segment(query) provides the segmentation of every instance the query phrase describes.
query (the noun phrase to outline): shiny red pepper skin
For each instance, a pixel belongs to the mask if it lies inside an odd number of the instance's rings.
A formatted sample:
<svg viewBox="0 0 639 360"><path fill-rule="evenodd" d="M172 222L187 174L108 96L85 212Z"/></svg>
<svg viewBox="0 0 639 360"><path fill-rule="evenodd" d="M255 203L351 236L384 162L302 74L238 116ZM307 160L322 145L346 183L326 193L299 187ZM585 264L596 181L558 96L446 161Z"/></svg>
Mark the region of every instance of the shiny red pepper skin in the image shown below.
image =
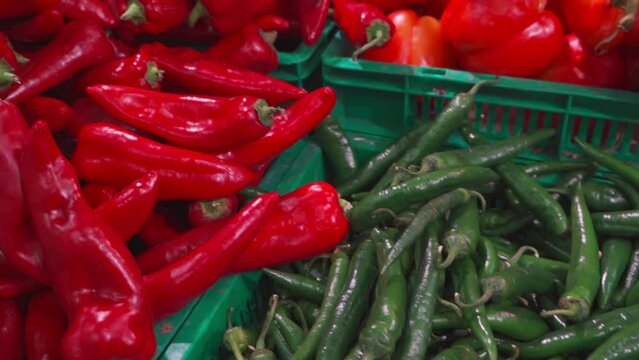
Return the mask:
<svg viewBox="0 0 639 360"><path fill-rule="evenodd" d="M276 69L279 63L278 54L273 44L277 36L277 30L287 30L289 26L288 20L274 16L265 16L253 22L245 24L240 30L228 34L217 41L203 53L206 58L225 62L234 67L253 71L265 74L269 73Z"/></svg>
<svg viewBox="0 0 639 360"><path fill-rule="evenodd" d="M147 175L136 181L121 191L112 198L95 209L96 214L115 231L118 236L125 242L132 238L146 222L150 216L156 203L158 194L158 179L157 175L152 173Z"/></svg>
<svg viewBox="0 0 639 360"><path fill-rule="evenodd" d="M25 191L30 216L43 249L45 266L51 275L53 288L70 318L69 330L65 334L62 344L62 353L66 359L151 359L156 346L151 315L148 311L149 305L145 297L141 276L129 251L115 233L98 218L81 195L76 175L71 165L59 151L44 122L37 122L31 129L24 145L21 167L23 187Z"/></svg>
<svg viewBox="0 0 639 360"><path fill-rule="evenodd" d="M261 227L267 220L279 202L279 196L275 193L268 193L252 201L241 210L215 235L198 246L181 259L157 271L144 276L144 286L152 303L154 316L156 320L178 310L206 290L224 275L229 265L240 256L254 237L261 231Z"/></svg>
<svg viewBox="0 0 639 360"><path fill-rule="evenodd" d="M205 59L186 59L168 55L166 51L162 51L159 45L153 46L142 46L142 51L147 51L154 57L158 64L165 72L166 80L183 87L188 92L212 95L229 96L237 96L242 95L253 96L265 99L271 105L298 99L306 94L304 90L278 79L272 78L265 75L245 70L231 68L223 62Z"/></svg>
<svg viewBox="0 0 639 360"><path fill-rule="evenodd" d="M332 112L336 99L334 91L328 87L323 87L310 93L286 109L284 113L275 115L273 124L268 133L259 139L249 143L238 146L218 155L221 158L249 167L253 167L270 160L292 145L298 140L311 131L327 116Z"/></svg>
<svg viewBox="0 0 639 360"><path fill-rule="evenodd" d="M121 13L120 19L131 23L134 32L141 32L151 34L158 34L169 30L185 22L190 10L190 5L188 0L128 0L125 11Z"/></svg>
<svg viewBox="0 0 639 360"><path fill-rule="evenodd" d="M109 42L110 42L115 53L115 59L123 59L132 56L136 53L137 48L133 46L129 45L125 43L115 36L112 35L108 37Z"/></svg>
<svg viewBox="0 0 639 360"><path fill-rule="evenodd" d="M0 346L2 350L2 359L13 360L19 360L24 358L24 326L25 320L20 308L20 306L17 299L0 299Z"/></svg>
<svg viewBox="0 0 639 360"><path fill-rule="evenodd" d="M113 117L103 109L92 99L88 97L80 98L74 101L71 106L73 111L73 119L68 129L70 133L77 137L83 127L89 124L99 122L105 122L126 128L130 131L134 131L136 130Z"/></svg>
<svg viewBox="0 0 639 360"><path fill-rule="evenodd" d="M12 298L26 294L31 292L42 286L36 282L36 281L28 277L23 275L9 274L0 274L0 299L7 298Z"/></svg>
<svg viewBox="0 0 639 360"><path fill-rule="evenodd" d="M45 121L51 130L54 131L60 130L68 126L73 120L74 114L70 106L64 102L55 98L43 96L35 96L21 103L19 107L29 124L33 124L36 120L41 120Z"/></svg>
<svg viewBox="0 0 639 360"><path fill-rule="evenodd" d="M539 19L503 43L490 48L480 50L457 53L463 69L478 72L509 76L525 77L537 75L545 70L552 62L560 48L563 41L563 35L560 21L552 12L543 12Z"/></svg>
<svg viewBox="0 0 639 360"><path fill-rule="evenodd" d="M209 239L221 230L231 219L231 217L226 217L193 228L182 233L178 234L163 242L159 243L136 258L140 271L144 274L150 273L158 270L167 265L172 263L186 255L198 246Z"/></svg>
<svg viewBox="0 0 639 360"><path fill-rule="evenodd" d="M188 220L191 225L198 226L218 220L232 215L237 209L239 205L239 200L236 194L222 198L209 200L205 200L196 202L191 202L188 207Z"/></svg>
<svg viewBox="0 0 639 360"><path fill-rule="evenodd" d="M26 321L25 331L27 360L62 360L61 343L67 328L67 317L65 312L55 295L52 291L44 291L33 295L29 304Z"/></svg>
<svg viewBox="0 0 639 360"><path fill-rule="evenodd" d="M296 0L291 3L295 8L296 17L299 23L299 30L306 45L310 46L316 43L322 35L328 15L330 3L330 0Z"/></svg>
<svg viewBox="0 0 639 360"><path fill-rule="evenodd" d="M277 8L277 0L254 0L250 1L224 0L200 0L208 12L211 24L214 29L221 33L229 33L238 30L247 22L262 15L273 13Z"/></svg>
<svg viewBox="0 0 639 360"><path fill-rule="evenodd" d="M364 2L371 4L386 13L388 13L399 9L403 9L408 8L414 6L425 5L435 1L425 0L364 0Z"/></svg>
<svg viewBox="0 0 639 360"><path fill-rule="evenodd" d="M95 183L88 183L82 187L81 191L83 196L90 206L94 209L110 200L112 198L117 194L118 194L118 190L114 187Z"/></svg>
<svg viewBox="0 0 639 360"><path fill-rule="evenodd" d="M333 0L334 8L334 12L333 16L336 23L340 28L351 43L358 47L360 47L372 41L378 37L376 45L381 46L388 42L394 33L395 29L394 25L390 19L380 10L370 4L362 2L357 2L353 0Z"/></svg>
<svg viewBox="0 0 639 360"><path fill-rule="evenodd" d="M139 235L143 242L149 247L153 247L163 243L179 235L178 231L172 223L170 218L164 213L156 211L152 213L149 218L139 231Z"/></svg>
<svg viewBox="0 0 639 360"><path fill-rule="evenodd" d="M628 79L629 85L629 90L639 90L639 48L634 47L631 47L623 49L623 53L624 59L626 63L626 75Z"/></svg>
<svg viewBox="0 0 639 360"><path fill-rule="evenodd" d="M109 113L119 120L133 127L140 129L164 139L173 144L186 148L208 151L246 143L258 139L267 133L272 122L272 115L276 110L268 105L265 101L254 97L242 96L227 98L172 94L113 85L95 85L87 88L88 94Z"/></svg>
<svg viewBox="0 0 639 360"><path fill-rule="evenodd" d="M255 176L252 172L244 168L208 155L166 145L141 137L118 127L102 123L86 125L80 133L77 148L73 156L73 162L79 175L84 179L114 186L121 188L149 172L156 172L159 177L159 200L197 200L223 197L235 193L249 184Z"/></svg>
<svg viewBox="0 0 639 360"><path fill-rule="evenodd" d="M227 269L229 273L234 273L259 269L263 267L270 267L315 256L331 250L345 238L348 232L349 225L339 202L339 194L330 184L323 182L313 182L283 196L278 206L272 213L258 234L241 256Z"/></svg>
<svg viewBox="0 0 639 360"><path fill-rule="evenodd" d="M19 103L50 89L68 79L80 71L86 68L110 59L114 56L113 49L103 30L97 23L86 20L68 22L61 32L45 47L39 51L37 58L33 60L29 68L21 77L21 84L10 93L6 99L15 103Z"/></svg>
<svg viewBox="0 0 639 360"><path fill-rule="evenodd" d="M76 89L80 92L84 92L87 87L99 84L109 84L133 87L143 89L161 90L162 71L157 66L155 62L143 53L138 53L130 57L114 60L94 67L85 72L76 80L75 85Z"/></svg>
<svg viewBox="0 0 639 360"><path fill-rule="evenodd" d="M611 50L621 44L624 36L624 32L618 32L615 36L615 32L624 13L622 9L612 6L611 0L560 0L560 6L563 17L568 25L569 29L577 35L585 46L591 49L597 48L600 52Z"/></svg>
<svg viewBox="0 0 639 360"><path fill-rule="evenodd" d="M114 28L116 25L118 20L107 5L100 0L60 0L57 8L62 14L64 18L75 20L89 19L94 21L106 28Z"/></svg>
<svg viewBox="0 0 639 360"><path fill-rule="evenodd" d="M29 43L36 43L44 41L56 35L64 26L64 19L62 15L58 10L52 8L43 11L31 18L10 28L7 33L10 38L14 41Z"/></svg>
<svg viewBox="0 0 639 360"><path fill-rule="evenodd" d="M16 17L33 15L49 8L55 7L58 4L59 0L24 0L20 1L4 0L0 2L0 18L12 18Z"/></svg>

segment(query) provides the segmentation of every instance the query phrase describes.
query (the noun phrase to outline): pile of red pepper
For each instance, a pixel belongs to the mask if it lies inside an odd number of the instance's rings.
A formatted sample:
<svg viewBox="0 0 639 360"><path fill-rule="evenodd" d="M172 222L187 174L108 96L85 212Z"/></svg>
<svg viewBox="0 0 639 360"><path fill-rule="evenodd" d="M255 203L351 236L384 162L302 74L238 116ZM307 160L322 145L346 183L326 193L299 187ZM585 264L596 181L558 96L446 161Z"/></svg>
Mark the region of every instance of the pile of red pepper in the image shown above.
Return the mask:
<svg viewBox="0 0 639 360"><path fill-rule="evenodd" d="M524 77L589 86L639 90L639 25L635 21L639 5L637 0L614 1L610 0L391 0L334 0L336 22L346 36L358 49L354 55L370 60L410 65L461 69L477 72L508 76Z"/></svg>
<svg viewBox="0 0 639 360"><path fill-rule="evenodd" d="M151 359L156 349L153 322L180 309L223 276L302 259L329 251L347 235L348 227L336 190L325 182L311 183L285 195L255 189L271 160L315 128L333 109L336 94L327 87L308 92L265 74L277 67L277 54L272 45L278 33L297 34L309 45L320 36L328 13L328 1L300 1L82 0L0 0L0 105L0 345L1 359ZM173 40L209 46L203 51L167 45Z"/></svg>

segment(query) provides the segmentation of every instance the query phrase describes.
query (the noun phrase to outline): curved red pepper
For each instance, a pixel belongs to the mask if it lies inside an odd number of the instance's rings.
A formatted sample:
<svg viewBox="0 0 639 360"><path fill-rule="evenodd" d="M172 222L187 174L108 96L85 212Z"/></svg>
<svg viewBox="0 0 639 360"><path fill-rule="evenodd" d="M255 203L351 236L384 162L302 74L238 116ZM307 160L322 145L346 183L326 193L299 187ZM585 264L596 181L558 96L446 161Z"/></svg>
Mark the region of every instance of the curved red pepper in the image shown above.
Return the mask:
<svg viewBox="0 0 639 360"><path fill-rule="evenodd" d="M205 200L196 202L191 202L188 207L188 220L191 225L198 226L230 216L236 211L239 205L239 200L236 194L222 198L209 200Z"/></svg>
<svg viewBox="0 0 639 360"><path fill-rule="evenodd" d="M116 27L117 19L108 6L100 0L60 0L57 8L65 18L75 20L89 19L95 21L103 27L110 28Z"/></svg>
<svg viewBox="0 0 639 360"><path fill-rule="evenodd" d="M82 359L131 359L150 358L155 350L155 341L152 321L142 285L142 279L133 259L125 245L108 227L104 225L82 197L73 168L60 152L44 122L37 122L32 128L25 142L21 166L23 186L25 190L30 216L45 254L45 265L51 275L53 288L69 316L70 324L62 343L62 351L65 358Z"/></svg>
<svg viewBox="0 0 639 360"><path fill-rule="evenodd" d="M150 216L156 203L158 194L158 178L156 174L151 173L134 182L113 197L113 198L99 206L95 211L102 221L110 225L111 227L122 240L126 242L135 235L146 222Z"/></svg>
<svg viewBox="0 0 639 360"><path fill-rule="evenodd" d="M70 106L64 102L55 98L42 96L35 96L25 101L20 104L20 109L27 120L32 125L36 120L41 120L45 121L52 131L60 130L68 126L73 120L74 114Z"/></svg>
<svg viewBox="0 0 639 360"><path fill-rule="evenodd" d="M299 30L306 45L310 46L316 43L322 35L328 15L330 4L330 0L296 0L292 2L299 25Z"/></svg>
<svg viewBox="0 0 639 360"><path fill-rule="evenodd" d="M2 359L15 360L23 359L24 355L24 327L25 320L21 310L17 299L0 299L0 347L2 350Z"/></svg>
<svg viewBox="0 0 639 360"><path fill-rule="evenodd" d="M211 156L158 143L109 124L98 123L85 126L80 133L76 150L73 156L73 163L80 176L87 180L119 187L123 187L150 172L157 172L159 179L159 200L197 200L223 197L235 193L251 183L255 175L250 171L244 168Z"/></svg>
<svg viewBox="0 0 639 360"><path fill-rule="evenodd" d="M45 47L39 51L37 58L33 60L29 69L21 77L21 83L6 99L15 103L20 103L61 83L85 68L98 64L109 59L114 56L113 49L102 28L93 21L81 20L67 23L61 32Z"/></svg>
<svg viewBox="0 0 639 360"><path fill-rule="evenodd" d="M146 245L152 247L165 242L177 236L179 233L169 217L164 213L156 211L152 213L146 222L139 231L139 236Z"/></svg>
<svg viewBox="0 0 639 360"><path fill-rule="evenodd" d="M563 40L561 24L557 16L550 12L544 12L539 19L520 32L502 44L489 48L475 51L458 53L462 67L466 70L500 75L524 77L537 75L546 69L552 62L560 48Z"/></svg>
<svg viewBox="0 0 639 360"><path fill-rule="evenodd" d="M26 21L13 26L8 31L8 36L14 41L29 43L36 43L44 41L56 35L64 27L64 20L62 14L54 8L50 8L41 12Z"/></svg>
<svg viewBox="0 0 639 360"><path fill-rule="evenodd" d="M612 0L561 0L561 4L562 14L572 32L576 34L581 40L584 46L601 51L607 51L615 48L622 42L624 34L618 31L619 23L625 12L620 8L612 6Z"/></svg>
<svg viewBox="0 0 639 360"><path fill-rule="evenodd" d="M81 75L75 82L75 86L78 91L84 92L87 87L99 84L109 84L126 86L144 89L151 89L159 91L163 73L152 59L143 53L138 53L130 57L114 60L94 67Z"/></svg>
<svg viewBox="0 0 639 360"><path fill-rule="evenodd" d="M277 8L277 0L254 0L248 1L226 0L198 0L200 6L196 5L191 15L195 19L208 14L209 19L212 26L215 30L221 33L229 33L238 30L245 24L253 19L263 15L274 13Z"/></svg>
<svg viewBox="0 0 639 360"><path fill-rule="evenodd" d="M67 317L64 310L55 295L52 291L44 291L33 295L29 304L25 326L26 350L28 360L62 360L61 345L62 340L67 328Z"/></svg>
<svg viewBox="0 0 639 360"><path fill-rule="evenodd" d="M58 4L59 0L25 0L15 1L11 0L7 1L0 1L0 18L11 18L16 17L33 15L49 8L55 7Z"/></svg>
<svg viewBox="0 0 639 360"><path fill-rule="evenodd" d="M273 124L268 133L259 139L233 148L216 156L249 167L256 166L275 157L311 131L327 116L331 113L335 105L336 97L335 93L330 87L322 87L310 93L286 109L284 113L275 115Z"/></svg>
<svg viewBox="0 0 639 360"><path fill-rule="evenodd" d="M37 282L29 277L23 275L7 274L0 274L0 299L7 298L12 298L26 294L38 289L41 285Z"/></svg>
<svg viewBox="0 0 639 360"><path fill-rule="evenodd" d="M114 117L132 126L160 137L173 144L186 148L209 151L245 143L260 138L267 133L272 122L272 114L277 110L268 106L264 100L248 96L240 96L228 98L222 98L164 93L114 85L97 85L86 89L89 95Z"/></svg>
<svg viewBox="0 0 639 360"><path fill-rule="evenodd" d="M190 9L190 5L188 0L129 0L125 11L121 14L120 19L125 21L129 21L136 26L132 28L137 32L142 32L152 34L162 33L184 23L187 19Z"/></svg>
<svg viewBox="0 0 639 360"><path fill-rule="evenodd" d="M231 218L227 217L210 222L193 228L180 234L176 234L169 239L154 246L140 255L136 259L138 266L143 274L151 273L160 269L167 265L172 263L185 256L198 246L212 237L216 234L228 224Z"/></svg>
<svg viewBox="0 0 639 360"><path fill-rule="evenodd" d="M81 191L83 196L90 206L94 209L112 199L118 192L116 188L111 186L93 183L88 183L82 187Z"/></svg>
<svg viewBox="0 0 639 360"><path fill-rule="evenodd" d="M494 47L506 41L514 35L520 33L534 22L538 20L544 8L546 0L452 0L442 15L441 22L443 32L445 36L457 50L463 52Z"/></svg>
<svg viewBox="0 0 639 360"><path fill-rule="evenodd" d="M132 56L136 53L137 48L133 46L127 44L115 36L112 35L107 38L111 44L115 54L115 59L123 59Z"/></svg>
<svg viewBox="0 0 639 360"><path fill-rule="evenodd" d="M77 137L83 127L89 124L100 122L105 122L126 128L128 131L138 132L128 125L116 119L103 109L92 99L88 97L80 98L74 101L71 106L73 111L73 119L68 129L70 133Z"/></svg>
<svg viewBox="0 0 639 360"><path fill-rule="evenodd" d="M218 232L212 237L198 246L184 257L169 265L157 271L144 276L144 286L152 302L154 315L156 320L178 310L215 283L218 279L224 275L228 267L246 248L251 241L261 230L262 226L280 201L277 193L268 193L252 201L241 210Z"/></svg>
<svg viewBox="0 0 639 360"><path fill-rule="evenodd" d="M388 42L395 32L395 27L391 20L380 10L371 4L349 0L333 0L334 8L333 18L346 37L357 47L360 47L353 56L355 56L371 48L382 46Z"/></svg>

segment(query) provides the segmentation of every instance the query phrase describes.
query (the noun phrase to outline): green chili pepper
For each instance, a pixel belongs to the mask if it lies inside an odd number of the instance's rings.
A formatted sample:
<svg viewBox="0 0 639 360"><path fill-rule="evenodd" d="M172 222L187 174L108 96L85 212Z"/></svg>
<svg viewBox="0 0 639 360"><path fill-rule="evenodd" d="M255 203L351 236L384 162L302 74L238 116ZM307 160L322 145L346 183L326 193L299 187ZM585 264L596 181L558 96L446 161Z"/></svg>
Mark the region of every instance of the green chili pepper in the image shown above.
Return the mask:
<svg viewBox="0 0 639 360"><path fill-rule="evenodd" d="M618 188L629 203L632 209L639 209L639 190L634 187L633 185L618 177L614 176L605 176L605 178L611 181L614 185L614 186Z"/></svg>
<svg viewBox="0 0 639 360"><path fill-rule="evenodd" d="M484 236L479 237L478 247L481 257L482 257L481 266L479 269L479 277L481 278L492 275L499 270L499 259L496 247L492 241Z"/></svg>
<svg viewBox="0 0 639 360"><path fill-rule="evenodd" d="M277 285L281 287L297 297L318 303L322 301L324 290L324 284L318 281L299 274L289 273L265 268L263 270L264 274L268 277Z"/></svg>
<svg viewBox="0 0 639 360"><path fill-rule="evenodd" d="M316 322L318 317L320 313L320 307L316 303L309 301L305 300L301 300L297 302L305 318L308 325L312 326ZM300 321L302 320L297 320Z"/></svg>
<svg viewBox="0 0 639 360"><path fill-rule="evenodd" d="M478 360L480 359L476 351L471 347L467 345L455 345L451 347L442 351L433 357L432 360Z"/></svg>
<svg viewBox="0 0 639 360"><path fill-rule="evenodd" d="M389 209L397 213L409 207L413 204L422 203L442 194L460 187L471 187L498 179L498 175L488 168L478 167L461 167L436 171L413 178L393 187L369 194L352 208L350 215L351 226L354 231L360 231L392 219L388 213L379 211L378 209Z"/></svg>
<svg viewBox="0 0 639 360"><path fill-rule="evenodd" d="M377 264L375 248L370 238L362 242L353 256L350 266L347 282L339 298L334 312L326 328L326 332L320 342L316 358L318 360L331 360L343 358L347 353L352 343L357 337L357 331L368 307L368 300L377 276Z"/></svg>
<svg viewBox="0 0 639 360"><path fill-rule="evenodd" d="M624 305L627 306L633 305L639 303L639 282L636 282L636 283L632 285L628 291L625 300Z"/></svg>
<svg viewBox="0 0 639 360"><path fill-rule="evenodd" d="M609 212L592 213L592 220L597 234L609 236L632 237L639 236L639 210L629 210L625 211Z"/></svg>
<svg viewBox="0 0 639 360"><path fill-rule="evenodd" d="M630 360L639 358L639 323L633 323L620 330L609 338L596 348L594 352L589 355L588 360Z"/></svg>
<svg viewBox="0 0 639 360"><path fill-rule="evenodd" d="M594 173L595 168L586 168L588 169L574 171L567 173L563 175L554 183L553 187L558 190L562 190L568 194L572 194L577 184L581 182L583 188L583 182Z"/></svg>
<svg viewBox="0 0 639 360"><path fill-rule="evenodd" d="M433 316L437 302L438 292L438 278L443 272L436 267L438 242L438 238L440 227L439 222L434 222L425 230L426 245L418 265L414 270L414 283L408 306L407 317L402 335L399 340L396 353L394 357L398 359L420 359L424 357L429 347Z"/></svg>
<svg viewBox="0 0 639 360"><path fill-rule="evenodd" d="M629 209L631 206L622 193L617 188L600 182L590 181L584 181L583 186L584 195L588 208L592 211L619 211Z"/></svg>
<svg viewBox="0 0 639 360"><path fill-rule="evenodd" d="M275 356L272 351L266 348L265 341L267 334L270 334L274 339L277 345L278 334L281 335L277 329L273 321L278 305L278 295L272 295L271 300L270 309L267 314L259 335L257 339L255 349L249 358L249 360L274 360ZM283 345L285 348L285 341ZM243 360L243 357L239 358Z"/></svg>
<svg viewBox="0 0 639 360"><path fill-rule="evenodd" d="M304 341L299 347L291 359L298 360L309 360L314 358L317 349L328 326L337 306L340 295L347 281L350 260L344 251L336 250L332 258L332 263L323 300L318 318L310 330Z"/></svg>
<svg viewBox="0 0 639 360"><path fill-rule="evenodd" d="M447 252L446 258L438 265L442 268L446 268L456 260L467 256L475 251L480 233L479 228L479 211L476 199L471 199L452 209L449 221L450 226L448 230L444 235L443 240L444 247Z"/></svg>
<svg viewBox="0 0 639 360"><path fill-rule="evenodd" d="M590 214L586 206L581 185L579 183L572 198L571 213L571 230L572 242L571 261L567 276L565 291L559 300L559 309L545 312L541 315L560 314L577 321L587 318L589 314L599 288L600 270L598 251L598 244Z"/></svg>
<svg viewBox="0 0 639 360"><path fill-rule="evenodd" d="M631 184L636 188L639 188L639 169L627 164L616 158L600 150L578 138L575 138L575 142L579 145L587 157L600 165L609 169Z"/></svg>
<svg viewBox="0 0 639 360"><path fill-rule="evenodd" d="M231 315L234 308L230 308L227 314L227 329L224 333L223 338L223 343L226 349L232 352L235 359L242 360L244 359L242 353L248 350L249 346L254 346L257 339L254 330L237 326L233 326Z"/></svg>
<svg viewBox="0 0 639 360"><path fill-rule="evenodd" d="M474 126L473 122L469 121L461 125L459 129L460 133L466 142L471 146L478 146L490 143L490 141L480 134L476 127Z"/></svg>
<svg viewBox="0 0 639 360"><path fill-rule="evenodd" d="M278 328L281 332L285 339L289 349L293 352L297 350L303 341L305 336L304 331L294 321L290 319L286 313L281 310L284 309L280 306L276 311L274 321Z"/></svg>
<svg viewBox="0 0 639 360"><path fill-rule="evenodd" d="M609 310L612 306L612 300L614 292L617 288L630 261L632 250L632 244L630 240L612 238L603 242L601 249L602 253L601 262L601 283L600 290L598 294L598 299L599 308L603 310Z"/></svg>
<svg viewBox="0 0 639 360"><path fill-rule="evenodd" d="M292 351L289 346L281 330L275 322L271 327L270 335L275 347L277 354L277 359L272 352L264 357L260 357L259 356L259 360L268 360L283 359L287 360L292 358ZM250 360L258 360L258 358L254 358L253 355Z"/></svg>
<svg viewBox="0 0 639 360"><path fill-rule="evenodd" d="M536 298L539 305L539 310L543 311L547 311L556 308L557 301L553 300L549 296L545 295L540 295ZM566 328L569 324L567 319L563 316L559 315L553 315L545 318L555 330L562 329Z"/></svg>
<svg viewBox="0 0 639 360"><path fill-rule="evenodd" d="M546 271L552 273L556 280L561 282L565 281L568 271L570 264L565 262L545 258L527 255L522 255L517 263L518 266L537 271Z"/></svg>
<svg viewBox="0 0 639 360"><path fill-rule="evenodd" d="M498 209L490 209L483 212L480 218L480 223L481 233L492 236L503 236L515 233L532 223L534 219L534 217L531 213L508 210Z"/></svg>
<svg viewBox="0 0 639 360"><path fill-rule="evenodd" d="M560 204L535 180L525 173L521 167L512 163L505 163L496 167L496 171L504 182L513 192L525 208L537 217L542 223L548 231L554 234L561 234L567 231L568 227L568 222L566 214Z"/></svg>
<svg viewBox="0 0 639 360"><path fill-rule="evenodd" d="M639 278L639 242L634 242L629 264L627 268L621 288L616 291L613 297L613 306L617 307L622 306L625 302L627 295L629 291L637 281Z"/></svg>
<svg viewBox="0 0 639 360"><path fill-rule="evenodd" d="M566 172L578 171L587 169L589 165L587 162L574 161L560 160L552 160L546 161L536 162L532 164L527 165L523 167L525 172L530 175L534 175L538 176Z"/></svg>
<svg viewBox="0 0 639 360"><path fill-rule="evenodd" d="M521 241L526 244L534 247L540 251L546 257L564 262L570 261L570 240L566 237L549 234L540 229L536 226L532 226L523 230L519 235L521 237Z"/></svg>
<svg viewBox="0 0 639 360"><path fill-rule="evenodd" d="M480 297L480 286L478 277L474 266L472 262L469 258L463 258L452 264L452 276L456 291L460 294L460 300L467 303L476 302ZM491 360L497 360L497 349L493 333L487 319L486 310L484 305L480 305L476 307L463 309L463 317L470 327L475 338L482 343L483 347L488 353Z"/></svg>
<svg viewBox="0 0 639 360"><path fill-rule="evenodd" d="M241 190L238 193L241 197L247 200L251 200L267 193L268 191L261 189L257 187L246 187Z"/></svg>
<svg viewBox="0 0 639 360"><path fill-rule="evenodd" d="M314 141L318 143L335 174L337 182L340 183L351 177L357 169L357 162L352 148L347 137L338 120L335 116L329 115L326 119L321 122L315 129L312 137Z"/></svg>

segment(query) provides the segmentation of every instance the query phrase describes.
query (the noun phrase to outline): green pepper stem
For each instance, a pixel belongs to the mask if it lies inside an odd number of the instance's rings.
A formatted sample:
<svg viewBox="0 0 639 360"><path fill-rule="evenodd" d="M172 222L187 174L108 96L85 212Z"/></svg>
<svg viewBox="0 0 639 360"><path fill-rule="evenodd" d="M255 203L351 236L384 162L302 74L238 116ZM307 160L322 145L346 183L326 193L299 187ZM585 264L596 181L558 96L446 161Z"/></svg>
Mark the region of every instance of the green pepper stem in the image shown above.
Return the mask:
<svg viewBox="0 0 639 360"><path fill-rule="evenodd" d="M525 245L520 247L512 257L507 260L507 262L510 266L514 266L527 251L528 251L532 252L535 257L540 257L540 255L537 249L533 247L528 245Z"/></svg>
<svg viewBox="0 0 639 360"><path fill-rule="evenodd" d="M202 1L197 1L196 3L189 14L187 20L187 26L190 28L194 28L195 26L201 18L206 17L208 14L208 9L200 2Z"/></svg>
<svg viewBox="0 0 639 360"><path fill-rule="evenodd" d="M236 360L245 360L245 359L238 345L235 341L231 341L228 343L230 343L233 354Z"/></svg>
<svg viewBox="0 0 639 360"><path fill-rule="evenodd" d="M30 59L26 58L26 57L19 53L14 50L13 52L14 52L16 59L17 63L21 65L28 64L26 63L30 62Z"/></svg>
<svg viewBox="0 0 639 360"><path fill-rule="evenodd" d="M453 311L459 318L463 318L463 313L461 309L454 303L446 300L438 296L437 301L443 306Z"/></svg>
<svg viewBox="0 0 639 360"><path fill-rule="evenodd" d="M234 313L234 309L232 306L227 312L227 329L229 329L233 327L233 325L232 318L231 318L233 311Z"/></svg>
<svg viewBox="0 0 639 360"><path fill-rule="evenodd" d="M484 212L486 210L487 204L485 197L480 193L476 191L470 190L469 189L470 194L475 197L480 201L480 212Z"/></svg>
<svg viewBox="0 0 639 360"><path fill-rule="evenodd" d="M127 7L124 13L120 17L121 20L126 21L130 21L137 25L147 20L146 19L144 10L144 6L137 0L129 0Z"/></svg>
<svg viewBox="0 0 639 360"><path fill-rule="evenodd" d="M278 295L274 294L271 298L270 305L270 309L267 314L266 318L259 335L256 344L256 350L265 349L265 339L271 324L274 318L278 303Z"/></svg>
<svg viewBox="0 0 639 360"><path fill-rule="evenodd" d="M454 296L454 301L457 306L462 309L466 309L475 308L483 305L488 302L492 298L493 292L493 288L488 288L479 298L474 301L470 303L465 303L461 301L461 293L456 292Z"/></svg>
<svg viewBox="0 0 639 360"><path fill-rule="evenodd" d="M544 317L549 317L557 315L560 316L573 317L575 316L577 312L577 308L576 307L572 307L567 309L563 309L544 310L540 312L540 316L546 318Z"/></svg>
<svg viewBox="0 0 639 360"><path fill-rule="evenodd" d="M372 212L372 216L375 217L379 214L382 213L386 213L390 215L394 220L399 220L399 217L396 212L388 208L378 208Z"/></svg>
<svg viewBox="0 0 639 360"><path fill-rule="evenodd" d="M473 96L477 94L481 87L487 84L492 84L497 83L499 82L499 78L495 78L495 79L482 80L476 83L466 94L470 96Z"/></svg>
<svg viewBox="0 0 639 360"><path fill-rule="evenodd" d="M446 257L443 261L437 264L437 268L441 269L445 269L449 267L457 258L458 253L459 255L459 250L457 246L453 247L451 247L447 252Z"/></svg>

